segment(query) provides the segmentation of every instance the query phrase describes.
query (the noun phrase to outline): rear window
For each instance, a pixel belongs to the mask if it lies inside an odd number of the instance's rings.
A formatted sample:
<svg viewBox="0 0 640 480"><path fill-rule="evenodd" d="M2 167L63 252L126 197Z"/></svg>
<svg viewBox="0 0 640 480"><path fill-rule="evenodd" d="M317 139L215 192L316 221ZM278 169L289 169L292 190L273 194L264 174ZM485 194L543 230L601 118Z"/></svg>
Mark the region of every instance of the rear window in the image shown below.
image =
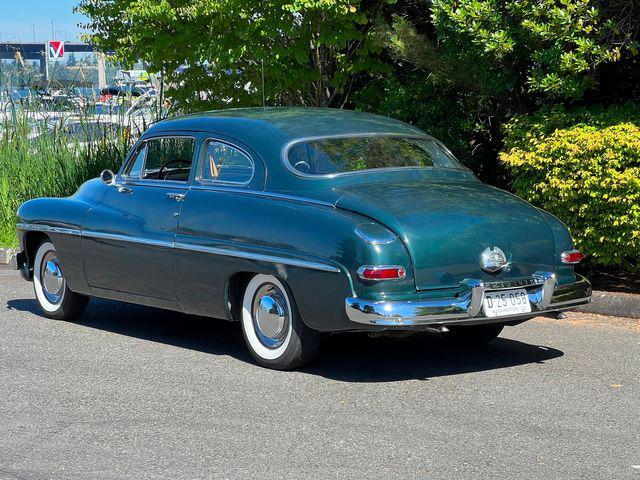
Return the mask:
<svg viewBox="0 0 640 480"><path fill-rule="evenodd" d="M324 175L344 173L383 168L426 167L463 168L461 164L444 148L436 141L431 138L375 135L365 136L325 138L302 141L290 147L287 154L287 161L294 170L300 173L310 175Z"/></svg>

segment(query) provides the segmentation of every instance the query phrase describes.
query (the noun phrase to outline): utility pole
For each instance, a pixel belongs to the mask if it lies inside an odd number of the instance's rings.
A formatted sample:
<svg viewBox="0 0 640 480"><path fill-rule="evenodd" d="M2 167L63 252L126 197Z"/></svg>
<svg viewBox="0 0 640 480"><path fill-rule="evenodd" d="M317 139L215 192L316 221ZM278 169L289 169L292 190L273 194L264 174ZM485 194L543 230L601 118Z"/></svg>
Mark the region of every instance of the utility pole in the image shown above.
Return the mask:
<svg viewBox="0 0 640 480"><path fill-rule="evenodd" d="M52 20L51 23L51 30L52 28L51 32L52 32L51 40L55 40L55 35L54 24L54 20Z"/></svg>
<svg viewBox="0 0 640 480"><path fill-rule="evenodd" d="M36 41L36 37L35 24L31 24L32 27L33 39L34 44Z"/></svg>

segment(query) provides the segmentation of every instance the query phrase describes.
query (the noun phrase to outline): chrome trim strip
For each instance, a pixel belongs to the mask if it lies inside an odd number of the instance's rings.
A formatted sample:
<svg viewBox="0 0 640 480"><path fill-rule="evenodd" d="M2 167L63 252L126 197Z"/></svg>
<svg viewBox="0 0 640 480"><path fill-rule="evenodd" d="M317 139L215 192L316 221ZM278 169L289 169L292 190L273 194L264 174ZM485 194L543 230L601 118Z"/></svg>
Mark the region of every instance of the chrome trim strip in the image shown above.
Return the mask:
<svg viewBox="0 0 640 480"><path fill-rule="evenodd" d="M190 188L193 190L200 190L220 192L227 192L231 193L256 196L266 198L271 198L279 200L289 200L302 203L306 203L335 208L335 205L329 202L310 198L272 192L230 187L202 185L194 185Z"/></svg>
<svg viewBox="0 0 640 480"><path fill-rule="evenodd" d="M240 251L224 248L203 246L180 243L175 243L174 246L177 249L207 253L216 255L227 256L252 260L261 261L305 268L324 271L335 273L340 273L340 269L336 267L322 263L288 258L278 256Z"/></svg>
<svg viewBox="0 0 640 480"><path fill-rule="evenodd" d="M76 236L81 236L81 229L75 229L59 227L56 227L44 224L35 224L17 223L17 229L22 230L33 231L37 231L62 234Z"/></svg>
<svg viewBox="0 0 640 480"><path fill-rule="evenodd" d="M82 232L82 236L88 238L92 238L112 240L120 241L139 244L169 248L173 248L173 242L158 240L147 239L140 237L125 235L91 231L86 230Z"/></svg>
<svg viewBox="0 0 640 480"><path fill-rule="evenodd" d="M168 248L174 248L178 249L212 254L280 264L335 273L340 273L341 271L338 267L318 262L294 259L273 255L261 254L216 247L209 247L189 244L148 239L132 236L94 231L62 228L39 224L32 224L18 223L17 228L21 230L28 230L67 234L89 238L113 240L146 245Z"/></svg>
<svg viewBox="0 0 640 480"><path fill-rule="evenodd" d="M533 276L525 279L517 280L497 281L485 282L486 290L491 291L498 290L503 291L517 289L525 289L538 286L542 284L543 280L539 278L534 278Z"/></svg>

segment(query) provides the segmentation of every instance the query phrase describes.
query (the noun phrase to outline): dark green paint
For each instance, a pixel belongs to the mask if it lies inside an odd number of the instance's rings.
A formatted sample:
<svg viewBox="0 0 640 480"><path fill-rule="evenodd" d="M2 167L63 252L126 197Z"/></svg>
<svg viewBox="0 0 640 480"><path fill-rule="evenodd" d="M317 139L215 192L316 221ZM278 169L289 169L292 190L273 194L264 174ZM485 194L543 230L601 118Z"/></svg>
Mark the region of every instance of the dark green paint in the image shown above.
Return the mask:
<svg viewBox="0 0 640 480"><path fill-rule="evenodd" d="M319 330L363 329L346 318L343 301L348 295L371 299L419 299L449 296L463 278L498 280L529 276L537 270L556 271L560 286L575 281L572 267L560 265L559 252L573 248L568 231L555 217L540 211L512 195L482 184L466 169L413 168L362 172L327 178L308 178L293 174L283 166L282 153L284 145L300 137L360 133L426 135L415 127L383 117L355 112L324 109L240 109L186 116L152 125L140 140L166 134L187 134L197 139L194 165L200 162L202 145L206 138L217 138L239 146L253 158L257 170L250 184L229 190L225 185L212 188L197 183L194 168L188 185L157 182L128 182L118 176L117 180L132 191L126 194L95 179L86 183L69 199L34 199L20 206L19 221L153 240L163 245L144 245L112 239L50 235L58 250L70 287L78 292L215 317L229 317L226 295L229 279L241 272L276 274L290 285L305 323ZM322 263L340 268L339 274L274 263L172 248L172 243L227 249ZM407 267L407 277L400 281L376 283L359 281L355 270L363 264L397 264ZM515 262L509 270L493 275L482 272L478 260L483 249L497 244ZM374 221L386 226L400 237L392 243L376 246L368 245L353 232L358 224ZM254 194L264 192L301 197L299 201ZM184 202L167 199L166 192L185 193Z"/></svg>

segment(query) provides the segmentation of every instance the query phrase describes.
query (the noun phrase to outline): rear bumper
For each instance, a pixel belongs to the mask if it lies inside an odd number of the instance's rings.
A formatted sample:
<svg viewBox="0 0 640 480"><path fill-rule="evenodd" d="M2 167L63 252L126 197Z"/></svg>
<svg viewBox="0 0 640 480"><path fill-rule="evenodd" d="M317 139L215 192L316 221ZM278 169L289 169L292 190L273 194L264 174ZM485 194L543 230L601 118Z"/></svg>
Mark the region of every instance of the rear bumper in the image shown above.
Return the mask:
<svg viewBox="0 0 640 480"><path fill-rule="evenodd" d="M360 324L393 327L428 325L440 325L486 323L501 323L522 320L546 313L556 312L573 308L579 305L589 303L591 296L591 284L583 277L576 274L577 282L557 287L555 274L548 272L536 272L530 280L531 285L526 287L532 312L510 316L485 317L482 312L482 304L485 291L524 288L520 285L507 288L493 288L480 280L468 279L464 280L455 296L446 298L410 301L370 301L352 297L347 298L345 302L346 314L351 321Z"/></svg>

